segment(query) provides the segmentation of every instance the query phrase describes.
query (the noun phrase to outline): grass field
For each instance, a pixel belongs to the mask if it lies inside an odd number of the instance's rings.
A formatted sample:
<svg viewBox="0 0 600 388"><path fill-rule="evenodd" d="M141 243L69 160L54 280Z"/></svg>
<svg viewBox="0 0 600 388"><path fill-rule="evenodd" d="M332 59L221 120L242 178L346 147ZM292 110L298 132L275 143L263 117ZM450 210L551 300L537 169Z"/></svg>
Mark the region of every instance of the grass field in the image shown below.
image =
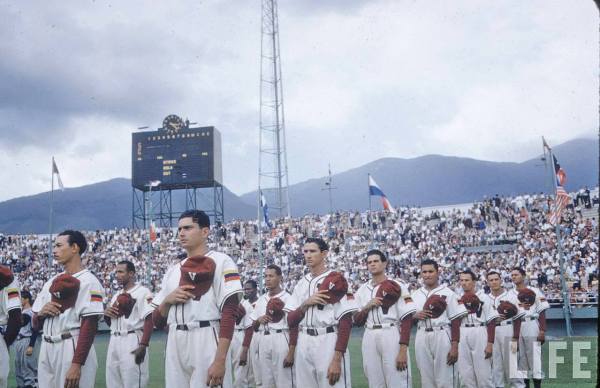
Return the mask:
<svg viewBox="0 0 600 388"><path fill-rule="evenodd" d="M597 337L577 337L567 342L567 350L560 350L558 355L564 357L565 363L557 366L557 377L553 379L546 379L542 385L547 388L563 388L567 385L571 388L587 388L596 386L597 372L597 356L598 348ZM164 374L165 334L153 335L150 356L150 387L155 388L164 387ZM360 388L368 386L363 373L360 346L360 335L353 335L349 346L351 354L353 387ZM581 357L587 357L587 363L581 365L581 369L585 371L591 371L591 379L572 379L572 341L591 341L591 349L580 351ZM109 337L106 333L96 337L95 344L99 365L96 381L96 388L105 387L105 369L106 353ZM413 387L421 387L419 375L414 358L414 346L411 346L411 350L413 381ZM548 341L543 347L544 369L548 377ZM11 361L11 373L9 377L9 387L16 387L14 376L14 365Z"/></svg>

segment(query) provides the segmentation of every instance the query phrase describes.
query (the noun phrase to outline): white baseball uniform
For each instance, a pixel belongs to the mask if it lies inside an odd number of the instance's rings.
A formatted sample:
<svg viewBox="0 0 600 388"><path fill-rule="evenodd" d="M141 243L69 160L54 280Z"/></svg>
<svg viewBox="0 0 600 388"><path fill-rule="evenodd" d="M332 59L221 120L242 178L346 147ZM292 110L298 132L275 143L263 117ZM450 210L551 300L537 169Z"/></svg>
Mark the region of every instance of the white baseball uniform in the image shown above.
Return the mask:
<svg viewBox="0 0 600 388"><path fill-rule="evenodd" d="M102 316L104 311L103 305L104 289L94 274L86 269L71 275L80 281L80 286L75 306L66 310L58 316L45 318L43 326L43 339L39 355L38 368L38 381L41 388L48 387L63 388L66 376L72 362L79 336L80 320L85 317L94 316ZM81 369L81 375L79 383L79 388L94 388L97 366L96 353L93 344L85 362ZM33 313L39 313L44 306L51 301L50 287L56 275L47 281L40 292L32 307Z"/></svg>
<svg viewBox="0 0 600 388"><path fill-rule="evenodd" d="M234 384L234 388L244 388L250 386L258 385L255 380L254 373L254 358L259 356L257 352L252 353L252 345L248 351L248 357L246 365L242 366L239 365L239 361L246 329L252 325L252 320L250 316L257 302L252 303L246 299L243 299L240 303L246 312L240 323L235 325L234 333L230 347L232 358ZM251 344L255 341L254 336Z"/></svg>
<svg viewBox="0 0 600 388"><path fill-rule="evenodd" d="M106 367L106 383L108 388L114 388L146 387L149 379L149 352L147 352L144 361L139 365L135 363L135 357L131 352L138 348L141 339L145 319L154 310L151 305L152 295L151 290L141 285L137 284L129 290L123 290L112 297L110 304L114 305L120 293L126 292L130 294L135 301L132 311L128 318L124 316L111 320L110 328L111 336L108 348Z"/></svg>
<svg viewBox="0 0 600 388"><path fill-rule="evenodd" d="M258 347L260 374L262 386L266 388L292 388L296 386L294 372L294 367L283 368L284 360L288 353L289 347L289 330L287 322L287 313L279 322L273 322L259 326ZM267 292L258 299L255 310L251 314L252 321L256 321L266 313L268 301L272 298L280 298L286 306L290 301L291 296L287 291L283 290L278 294L271 297Z"/></svg>
<svg viewBox="0 0 600 388"><path fill-rule="evenodd" d="M166 348L165 367L165 373L166 387L173 388L197 387L205 386L208 369L213 362L218 343L219 333L219 322L223 305L229 297L234 296L240 299L243 291L237 266L230 256L219 252L211 251L204 255L213 259L216 265L214 280L210 289L197 301L191 299L183 304L172 305L168 313L167 322L169 329ZM169 267L163 278L161 289L152 302L153 306L158 307L170 293L179 287L181 274L180 267L188 259L184 260ZM226 370L222 386L228 388L232 386L230 351L225 362Z"/></svg>
<svg viewBox="0 0 600 388"><path fill-rule="evenodd" d="M462 386L466 388L494 388L492 377L492 358L485 359L485 349L487 345L487 327L488 323L496 319L499 315L491 302L487 300L484 292L481 290L476 293L482 304L479 313L470 313L463 318L461 323L459 349L458 369Z"/></svg>
<svg viewBox="0 0 600 388"><path fill-rule="evenodd" d="M514 388L520 388L525 386L522 378L519 378L517 364L517 354L511 352L511 341L513 334L513 322L522 317L524 313L520 309L519 313L513 318L502 321L496 326L495 333L495 339L492 360L492 379L495 387L505 387L505 383ZM483 295L484 303L489 303L492 308L497 311L499 304L503 301L508 301L518 307L518 300L515 294L505 290L499 295L495 297L492 293Z"/></svg>
<svg viewBox="0 0 600 388"><path fill-rule="evenodd" d="M527 287L536 293L536 298L534 304L528 309L521 304L518 306L523 308L524 314L522 318L521 330L519 340L519 370L524 376L524 378L543 379L544 375L542 368L542 356L541 351L542 345L537 339L539 332L539 325L538 318L540 313L551 307L542 292L536 287ZM512 294L518 295L518 291L511 289Z"/></svg>
<svg viewBox="0 0 600 388"><path fill-rule="evenodd" d="M309 307L299 325L299 337L295 355L296 384L300 387L330 388L327 376L327 371L335 353L335 346L337 339L338 321L347 314L357 312L357 308L353 295L346 295L338 303L324 305L321 310L317 305ZM319 285L332 270L328 270L322 274L313 277L310 273L300 279L294 289L290 303L285 308L288 312L297 309L305 301L317 291ZM340 387L351 388L350 353L346 351L343 356L340 379L333 387Z"/></svg>
<svg viewBox="0 0 600 388"><path fill-rule="evenodd" d="M464 306L458 303L458 297L451 289L444 285L441 285L430 291L423 286L412 293L412 297L418 311L423 310L426 301L430 296L435 294L445 297L447 307L440 317L418 321L415 343L416 360L421 376L422 387L440 388L455 387L458 381L458 374L454 366L447 365L447 356L451 348L451 321L468 313Z"/></svg>
<svg viewBox="0 0 600 388"><path fill-rule="evenodd" d="M10 311L14 309L21 309L20 287L16 276L12 283L0 290L0 324L3 334L7 324ZM0 337L0 388L6 388L8 383L8 377L10 366L10 358L8 349L4 340Z"/></svg>
<svg viewBox="0 0 600 388"><path fill-rule="evenodd" d="M369 311L365 325L365 330L362 342L363 369L370 388L395 388L412 386L410 371L410 354L407 349L408 361L408 368L402 372L396 369L396 358L400 349L400 322L406 317L415 313L416 309L406 285L399 281L392 279L401 286L401 298L384 314L382 307L375 307ZM371 281L362 285L355 295L359 310L365 307L376 295L380 285L373 285Z"/></svg>

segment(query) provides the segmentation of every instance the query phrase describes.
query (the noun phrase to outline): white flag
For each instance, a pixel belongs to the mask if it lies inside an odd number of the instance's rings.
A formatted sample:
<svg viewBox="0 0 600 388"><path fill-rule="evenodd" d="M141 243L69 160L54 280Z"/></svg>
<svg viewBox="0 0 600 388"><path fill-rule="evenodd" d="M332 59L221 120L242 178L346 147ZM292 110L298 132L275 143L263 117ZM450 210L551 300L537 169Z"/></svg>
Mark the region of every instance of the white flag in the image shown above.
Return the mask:
<svg viewBox="0 0 600 388"><path fill-rule="evenodd" d="M59 187L63 192L64 190L64 186L61 179L57 166L54 160L54 158L52 158L52 171L53 175L56 174Z"/></svg>

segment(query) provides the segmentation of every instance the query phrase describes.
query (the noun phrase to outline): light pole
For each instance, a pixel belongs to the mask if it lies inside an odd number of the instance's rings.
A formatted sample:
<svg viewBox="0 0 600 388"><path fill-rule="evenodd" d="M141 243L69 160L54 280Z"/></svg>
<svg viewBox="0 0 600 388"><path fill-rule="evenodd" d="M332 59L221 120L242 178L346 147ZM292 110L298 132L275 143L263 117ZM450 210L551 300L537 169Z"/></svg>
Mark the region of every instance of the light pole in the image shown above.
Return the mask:
<svg viewBox="0 0 600 388"><path fill-rule="evenodd" d="M146 260L146 281L147 285L151 290L151 270L152 248L152 239L151 235L152 225L152 203L151 198L152 188L160 185L162 181L158 180L148 182L145 186L149 189L146 204L148 211L145 213L149 216L144 219L149 221L147 226L148 236L148 256Z"/></svg>

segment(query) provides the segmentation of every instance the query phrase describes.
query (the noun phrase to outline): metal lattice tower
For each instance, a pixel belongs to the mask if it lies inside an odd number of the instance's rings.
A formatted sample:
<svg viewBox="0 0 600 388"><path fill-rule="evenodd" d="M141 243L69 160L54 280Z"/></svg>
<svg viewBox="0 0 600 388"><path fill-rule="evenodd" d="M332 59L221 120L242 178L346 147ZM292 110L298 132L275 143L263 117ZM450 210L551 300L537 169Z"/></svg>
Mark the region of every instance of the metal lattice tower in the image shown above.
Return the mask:
<svg viewBox="0 0 600 388"><path fill-rule="evenodd" d="M260 203L260 191L266 196L272 218L290 217L290 204L288 192L288 176L286 142L280 51L277 0L262 0L261 47L260 109L259 160L259 205Z"/></svg>

